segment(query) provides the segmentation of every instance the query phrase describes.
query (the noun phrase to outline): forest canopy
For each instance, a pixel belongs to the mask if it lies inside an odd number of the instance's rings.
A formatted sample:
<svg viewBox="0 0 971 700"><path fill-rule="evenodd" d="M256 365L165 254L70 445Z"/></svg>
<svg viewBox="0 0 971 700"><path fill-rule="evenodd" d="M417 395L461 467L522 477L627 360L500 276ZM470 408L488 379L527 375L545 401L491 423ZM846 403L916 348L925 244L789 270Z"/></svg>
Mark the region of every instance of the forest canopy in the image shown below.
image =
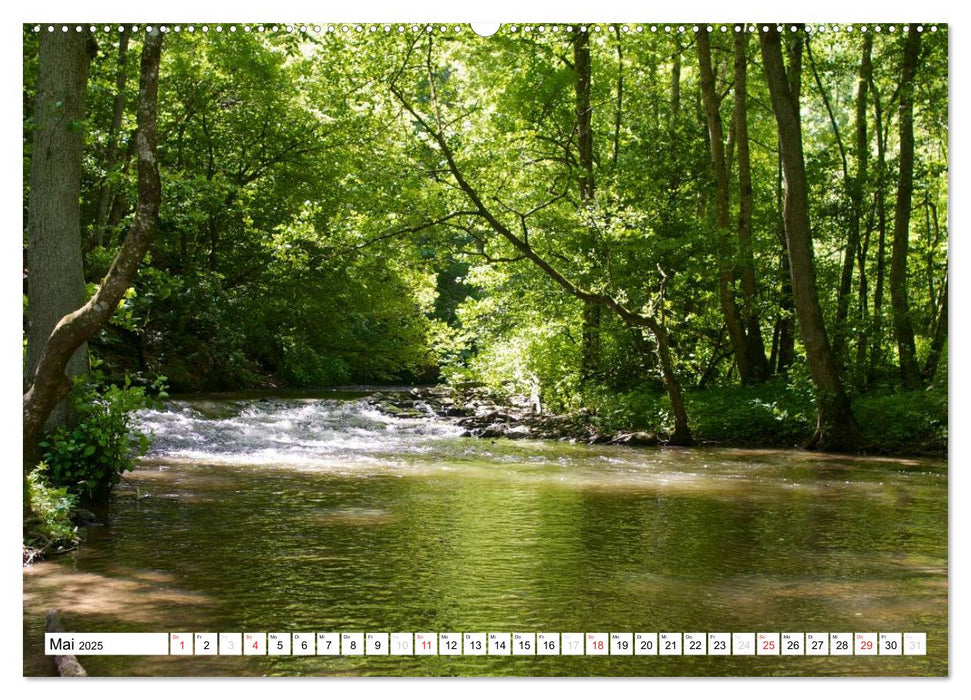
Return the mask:
<svg viewBox="0 0 971 700"><path fill-rule="evenodd" d="M507 26L488 39L458 25L222 25L167 27L157 69L156 162L161 189L150 246L111 318L83 348L107 382L151 387L161 376L174 392L395 383L482 384L503 395L535 395L545 411L588 411L605 424L649 429L677 443L701 439L740 443L808 444L833 449L944 449L947 437L948 121L947 27L927 25L602 25ZM32 260L30 221L37 208L33 162L46 43L65 42L76 28L24 26L24 249L25 392L34 380L34 360L56 320L34 296L47 287L66 301L65 314L95 294L136 220L141 188L138 134L145 81L146 27L86 27L73 59L82 102L56 127L79 137L75 217L57 259L78 272L74 291L50 285L66 276Z"/></svg>

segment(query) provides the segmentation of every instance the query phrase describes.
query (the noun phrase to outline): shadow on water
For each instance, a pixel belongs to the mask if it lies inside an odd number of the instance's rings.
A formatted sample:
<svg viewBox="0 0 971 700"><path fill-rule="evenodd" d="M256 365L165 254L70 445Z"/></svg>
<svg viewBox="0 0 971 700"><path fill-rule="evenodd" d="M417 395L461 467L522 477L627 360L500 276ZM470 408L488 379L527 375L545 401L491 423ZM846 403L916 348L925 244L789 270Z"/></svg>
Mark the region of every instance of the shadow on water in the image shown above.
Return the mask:
<svg viewBox="0 0 971 700"><path fill-rule="evenodd" d="M538 658L404 657L83 657L92 675L943 675L947 673L947 464L921 459L860 458L775 450L650 449L460 438L456 426L428 419L387 417L355 399L222 397L171 402L166 410L141 413L142 425L158 436L152 451L131 476L142 497L120 490L105 526L93 530L78 552L24 570L24 674L47 675L51 664L40 655L44 611L58 606L72 631L927 631L927 657L548 657Z"/></svg>

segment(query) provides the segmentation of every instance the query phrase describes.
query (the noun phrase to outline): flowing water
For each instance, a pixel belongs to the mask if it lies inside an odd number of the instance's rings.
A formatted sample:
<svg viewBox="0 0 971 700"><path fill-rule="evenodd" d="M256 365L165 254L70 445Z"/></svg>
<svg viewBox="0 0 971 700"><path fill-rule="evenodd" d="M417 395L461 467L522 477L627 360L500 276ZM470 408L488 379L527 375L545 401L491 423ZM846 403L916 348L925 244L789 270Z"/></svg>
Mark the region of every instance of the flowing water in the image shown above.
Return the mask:
<svg viewBox="0 0 971 700"><path fill-rule="evenodd" d="M362 398L320 394L311 398L211 397L169 402L164 410L140 413L141 426L157 436L153 448L129 477L135 487L120 486L105 526L91 528L80 551L24 569L24 674L49 674L53 665L42 654L43 613L57 606L71 631L448 632L533 631L572 632L866 631L927 632L928 655L921 657L162 657L80 657L90 675L943 675L947 673L947 471L945 461L848 457L776 450L654 449L462 438L460 428L442 420L393 418L374 411Z"/></svg>

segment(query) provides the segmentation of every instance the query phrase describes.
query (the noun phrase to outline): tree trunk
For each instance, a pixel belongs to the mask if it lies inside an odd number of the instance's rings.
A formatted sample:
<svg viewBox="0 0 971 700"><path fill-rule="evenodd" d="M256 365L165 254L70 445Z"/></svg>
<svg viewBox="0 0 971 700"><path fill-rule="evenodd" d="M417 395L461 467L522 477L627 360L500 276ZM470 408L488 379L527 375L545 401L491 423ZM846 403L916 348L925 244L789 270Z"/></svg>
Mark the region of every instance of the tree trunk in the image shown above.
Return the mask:
<svg viewBox="0 0 971 700"><path fill-rule="evenodd" d="M776 323L776 333L778 337L776 357L771 364L777 373L785 374L792 365L795 359L795 309L793 299L791 276L786 241L784 211L784 197L781 154L778 163L776 190L776 201L779 217L777 234L780 246L779 261L780 286L779 313Z"/></svg>
<svg viewBox="0 0 971 700"><path fill-rule="evenodd" d="M947 277L945 277L942 293L942 298L932 342L921 378L928 382L934 379L947 342L948 332L948 286Z"/></svg>
<svg viewBox="0 0 971 700"><path fill-rule="evenodd" d="M29 385L40 360L44 345L59 320L84 302L84 285L80 227L80 192L84 101L92 44L87 34L41 32L30 175L30 190L28 208L28 313L27 352L24 380L25 388ZM65 360L67 375L71 377L87 372L87 348L80 343ZM68 421L68 407L62 404L44 414L50 428L63 424Z"/></svg>
<svg viewBox="0 0 971 700"><path fill-rule="evenodd" d="M730 235L729 186L727 167L725 162L723 130L711 61L709 37L703 27L697 34L697 47L699 60L701 91L708 126L712 176L714 180L716 229L718 256L718 287L721 310L728 332L742 383L749 384L755 382L754 369L750 363L746 337L741 315L734 299L734 252Z"/></svg>
<svg viewBox="0 0 971 700"><path fill-rule="evenodd" d="M850 206L847 234L837 295L837 308L833 328L833 351L840 368L846 365L849 307L851 298L853 269L860 238L860 226L862 211L862 194L866 176L868 147L866 117L868 78L873 35L866 33L860 67L856 105L856 145L857 171L854 178L850 177L846 150L834 112L818 71L808 41L806 46L816 84L822 98L841 157L844 187Z"/></svg>
<svg viewBox="0 0 971 700"><path fill-rule="evenodd" d="M914 387L919 381L913 326L910 313L907 289L907 260L909 248L909 229L913 189L914 144L913 123L913 92L920 47L920 36L916 24L912 24L907 35L901 73L899 111L899 138L900 144L898 185L894 221L894 234L891 258L890 287L895 336L898 349L901 377L905 386Z"/></svg>
<svg viewBox="0 0 971 700"><path fill-rule="evenodd" d="M793 293L791 272L787 247L785 230L783 172L783 160L780 152L778 164L778 176L777 187L779 207L781 216L779 235L782 249L781 258L782 290L780 304L781 320L778 362L776 371L785 374L795 361L796 311ZM798 31L789 35L786 49L788 66L787 75L790 92L794 102L798 104L801 92L803 41L803 31ZM801 123L801 115L797 109L795 120L797 124Z"/></svg>
<svg viewBox="0 0 971 700"><path fill-rule="evenodd" d="M785 175L785 200L784 213L787 245L797 318L817 396L818 416L816 431L808 446L821 449L838 450L855 448L859 440L856 422L840 378L824 324L816 287L808 207L808 194L803 153L798 99L793 95L782 58L780 35L773 27L767 32L759 33L764 69L779 133L779 141Z"/></svg>
<svg viewBox="0 0 971 700"><path fill-rule="evenodd" d="M139 265L152 240L158 215L161 191L156 151L157 98L159 62L163 35L157 31L146 35L141 60L140 88L137 119L138 197L135 216L131 228L98 290L90 301L62 317L42 346L30 386L23 397L23 439L25 451L25 468L29 466L28 460L44 423L56 405L70 389L70 383L64 372L72 355L109 320L132 281ZM77 183L63 183L66 188L77 187Z"/></svg>
<svg viewBox="0 0 971 700"><path fill-rule="evenodd" d="M693 438L689 428L688 417L670 351L669 337L666 328L660 324L652 324L651 328L656 340L658 357L666 390L672 405L675 421L675 428L673 433L669 438L669 444L680 446L688 446L693 444Z"/></svg>
<svg viewBox="0 0 971 700"><path fill-rule="evenodd" d="M91 238L91 246L100 246L104 244L104 229L107 224L110 208L112 191L111 176L118 164L118 139L124 112L127 75L126 65L129 34L125 32L120 34L118 51L116 81L116 90L113 107L113 117L109 132L107 148L105 156L105 165L106 175L99 189L95 226Z"/></svg>
<svg viewBox="0 0 971 700"><path fill-rule="evenodd" d="M756 276L752 241L753 193L747 120L747 56L748 36L747 32L737 32L734 38L734 89L735 93L734 122L737 147L739 190L739 208L738 231L741 285L743 295L742 318L745 326L748 361L755 381L768 379L769 371L757 308Z"/></svg>
<svg viewBox="0 0 971 700"><path fill-rule="evenodd" d="M589 214L589 209L593 204L594 192L592 113L590 97L591 77L591 61L589 43L589 31L580 31L577 26L573 40L574 68L576 73L575 90L575 110L578 157L580 167L579 182L580 200L585 216ZM601 306L590 302L584 302L582 321L581 367L580 371L581 381L587 381L595 377L599 367ZM588 245L595 250L596 244L593 236L588 236Z"/></svg>
<svg viewBox="0 0 971 700"><path fill-rule="evenodd" d="M615 25L616 44L618 68L616 94L616 101L614 125L612 156L611 162L613 170L616 171L619 157L620 143L620 135L623 111L624 69L623 44L620 25Z"/></svg>
<svg viewBox="0 0 971 700"><path fill-rule="evenodd" d="M872 383L883 355L882 337L883 333L883 304L886 256L886 199L885 195L886 169L886 137L883 125L883 114L880 96L870 74L870 86L873 96L877 145L877 170L876 193L877 230L878 234L876 274L873 302L873 319L871 329L871 350L867 372L866 383Z"/></svg>
<svg viewBox="0 0 971 700"><path fill-rule="evenodd" d="M854 383L861 391L866 387L868 366L868 353L870 349L868 308L869 304L869 284L866 267L869 248L869 241L874 215L870 212L864 234L856 253L858 281L857 348L856 364L854 375Z"/></svg>
<svg viewBox="0 0 971 700"><path fill-rule="evenodd" d="M868 33L864 36L856 105L856 143L857 171L854 187L854 212L857 231L857 247L852 253L856 260L858 269L857 357L854 375L856 385L863 385L865 381L867 362L866 358L869 345L867 309L868 284L866 272L866 261L870 232L872 228L872 209L867 220L865 235L861 236L860 231L869 171L869 138L867 120L868 89L872 78L872 34Z"/></svg>
<svg viewBox="0 0 971 700"><path fill-rule="evenodd" d="M60 677L83 677L87 676L85 669L81 665L74 654L60 654L54 656L54 663ZM64 626L59 613L57 609L51 609L47 612L45 630L48 633L66 633Z"/></svg>

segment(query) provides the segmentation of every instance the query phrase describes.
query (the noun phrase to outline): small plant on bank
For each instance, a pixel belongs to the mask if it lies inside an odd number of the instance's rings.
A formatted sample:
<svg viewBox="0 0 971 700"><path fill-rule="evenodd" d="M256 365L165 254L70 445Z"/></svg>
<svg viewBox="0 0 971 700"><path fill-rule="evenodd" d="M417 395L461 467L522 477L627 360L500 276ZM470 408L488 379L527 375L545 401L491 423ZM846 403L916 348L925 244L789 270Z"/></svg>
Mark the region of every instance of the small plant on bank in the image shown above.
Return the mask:
<svg viewBox="0 0 971 700"><path fill-rule="evenodd" d="M124 472L132 470L135 459L146 451L149 445L149 437L135 428L132 423L133 412L152 404L154 397L165 398L164 377L158 379L149 388L132 385L128 377L122 386L102 384L100 374L95 369L82 381L77 382L70 397L75 420L72 425L59 427L45 437L40 444L52 484L91 502L104 502L121 479Z"/></svg>
<svg viewBox="0 0 971 700"><path fill-rule="evenodd" d="M68 491L67 487L53 487L47 478L48 466L43 462L24 476L23 561L27 564L49 552L63 552L74 548L79 540L79 530L74 521L78 497Z"/></svg>

